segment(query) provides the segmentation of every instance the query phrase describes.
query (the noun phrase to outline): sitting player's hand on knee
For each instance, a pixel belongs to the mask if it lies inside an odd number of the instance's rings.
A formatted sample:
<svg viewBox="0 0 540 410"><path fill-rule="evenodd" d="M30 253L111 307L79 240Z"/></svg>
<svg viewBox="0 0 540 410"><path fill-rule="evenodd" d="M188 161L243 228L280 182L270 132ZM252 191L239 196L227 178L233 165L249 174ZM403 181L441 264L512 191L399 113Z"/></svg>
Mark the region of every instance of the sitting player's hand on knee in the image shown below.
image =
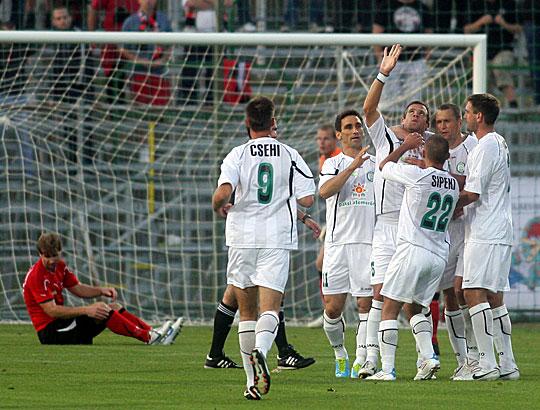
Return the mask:
<svg viewBox="0 0 540 410"><path fill-rule="evenodd" d="M108 316L112 309L109 305L103 302L97 302L93 304L88 306L87 307L88 311L87 314L89 317L100 320L105 320Z"/></svg>

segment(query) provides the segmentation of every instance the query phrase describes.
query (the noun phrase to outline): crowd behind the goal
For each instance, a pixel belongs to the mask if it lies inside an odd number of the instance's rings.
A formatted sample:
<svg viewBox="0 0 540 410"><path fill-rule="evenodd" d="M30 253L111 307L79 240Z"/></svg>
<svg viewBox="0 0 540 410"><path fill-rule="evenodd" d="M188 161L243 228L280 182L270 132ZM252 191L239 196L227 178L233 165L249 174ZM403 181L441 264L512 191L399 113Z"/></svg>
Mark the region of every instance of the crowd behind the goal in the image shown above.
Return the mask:
<svg viewBox="0 0 540 410"><path fill-rule="evenodd" d="M216 16L217 0L177 0L178 4L168 10L169 5L155 0L93 0L89 2L78 0L39 1L33 0L3 0L0 9L0 22L3 29L17 30L26 29L133 31L174 31L207 32L222 30L246 32L265 31L278 31L389 33L488 33L488 61L494 72L489 78L490 87L502 96L506 106L513 108L540 104L540 5L533 0L411 0L311 1L289 0L282 2L264 0L265 12L263 16L255 16L255 1L243 0L224 0L221 17ZM172 91L168 80L163 74L171 57L166 48L143 49L136 53L106 45L101 51L99 68L105 75L114 77L115 69L126 62L137 63L130 85L137 102L155 105L193 103L198 70L188 66L181 74L182 80L181 95L171 100ZM187 48L183 57L187 62L198 63L209 58L204 47ZM516 72L526 78L529 98L516 98L514 77ZM9 91L8 82L13 79L14 68L2 62L6 72L2 77L0 88ZM425 56L418 52L410 60L422 60ZM213 98L209 90L203 98L209 102ZM74 69L80 62L75 59L68 64ZM0 60L8 60L9 53L3 51ZM148 66L152 67L150 76L142 74ZM521 66L521 71L515 71L515 65ZM523 75L528 70L532 76ZM74 46L65 46L72 51Z"/></svg>

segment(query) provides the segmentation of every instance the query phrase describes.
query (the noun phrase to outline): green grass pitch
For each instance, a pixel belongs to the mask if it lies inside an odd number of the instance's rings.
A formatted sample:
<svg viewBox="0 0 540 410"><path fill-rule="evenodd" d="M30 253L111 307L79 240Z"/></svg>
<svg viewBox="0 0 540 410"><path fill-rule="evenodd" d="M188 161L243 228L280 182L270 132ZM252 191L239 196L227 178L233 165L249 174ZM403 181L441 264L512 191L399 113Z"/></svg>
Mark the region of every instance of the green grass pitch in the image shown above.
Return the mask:
<svg viewBox="0 0 540 410"><path fill-rule="evenodd" d="M41 346L30 325L5 325L0 325L0 408L39 409L164 409L235 409L239 408L314 409L380 409L385 408L408 409L527 409L540 408L540 325L515 325L513 333L514 348L522 376L521 381L507 382L450 382L449 378L455 366L445 331L439 333L442 368L436 381L412 382L416 357L412 336L408 330L401 331L397 359L398 382L377 383L354 380L337 380L333 375L333 355L322 329L288 328L289 341L303 354L316 357L317 362L308 369L273 373L271 392L260 402L248 402L242 395L245 378L242 370L214 370L202 369L212 330L208 327L185 327L173 346L145 346L132 339L121 337L106 331L96 338L94 346ZM225 351L234 359L239 359L236 329L232 329ZM349 353L354 356L354 329L348 329L346 337ZM275 351L271 351L269 362L270 367L276 367Z"/></svg>

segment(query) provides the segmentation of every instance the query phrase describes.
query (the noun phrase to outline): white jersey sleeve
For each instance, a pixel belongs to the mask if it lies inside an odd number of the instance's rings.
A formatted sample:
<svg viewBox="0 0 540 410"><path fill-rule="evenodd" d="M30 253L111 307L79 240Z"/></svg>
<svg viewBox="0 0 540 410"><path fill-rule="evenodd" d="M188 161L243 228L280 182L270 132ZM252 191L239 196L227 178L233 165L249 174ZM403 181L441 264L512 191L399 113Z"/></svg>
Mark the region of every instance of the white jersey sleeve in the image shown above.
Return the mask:
<svg viewBox="0 0 540 410"><path fill-rule="evenodd" d="M240 174L239 163L238 157L243 151L237 147L230 152L225 158L222 163L221 168L221 173L217 185L218 187L224 184L229 183L234 191L239 182Z"/></svg>
<svg viewBox="0 0 540 410"><path fill-rule="evenodd" d="M423 176L422 169L414 165L400 164L392 162L387 162L384 166L382 170L382 177L385 179L396 182L402 184L406 186L410 186L415 184L419 177Z"/></svg>
<svg viewBox="0 0 540 410"><path fill-rule="evenodd" d="M478 145L471 151L467 165L467 178L464 190L479 194L479 200L466 207L468 225L465 230L466 236L464 241L512 245L512 221L510 191L510 155L504 138L495 132L491 132L480 139Z"/></svg>
<svg viewBox="0 0 540 410"><path fill-rule="evenodd" d="M312 173L310 169L302 157L300 156L298 152L290 148L293 159L293 182L294 194L296 199L300 199L314 194L315 185L314 184L314 178Z"/></svg>

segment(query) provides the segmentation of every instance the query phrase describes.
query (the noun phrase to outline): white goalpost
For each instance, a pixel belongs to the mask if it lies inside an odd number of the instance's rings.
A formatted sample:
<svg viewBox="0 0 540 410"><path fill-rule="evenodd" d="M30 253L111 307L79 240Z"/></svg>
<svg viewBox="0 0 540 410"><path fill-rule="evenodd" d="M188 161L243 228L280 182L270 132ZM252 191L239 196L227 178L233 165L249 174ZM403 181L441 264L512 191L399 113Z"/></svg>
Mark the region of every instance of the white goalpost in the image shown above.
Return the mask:
<svg viewBox="0 0 540 410"><path fill-rule="evenodd" d="M409 35L182 33L28 32L0 32L0 188L2 192L0 214L0 256L2 263L0 321L27 321L21 289L25 273L36 260L35 243L41 231L50 230L61 233L67 265L85 282L107 284L119 288L120 302L147 320L184 316L189 323L210 322L225 285L226 251L224 244L224 224L211 210L211 197L219 172L219 164L231 148L247 140L242 118L246 100L261 93L275 100L280 138L301 152L316 174L318 154L314 139L318 126L333 122L336 113L347 106L359 109L379 68L373 47L399 43L406 47L400 66L421 68L413 75L405 70L396 79L396 92L385 99L380 107L389 121L397 121L407 101L421 97L433 109L446 102L461 104L470 93L486 91L486 35ZM293 254L285 302L286 317L300 323L321 314L318 279L314 264L319 245L301 224L299 250ZM140 58L133 61L103 59L104 49L127 47ZM323 201L318 201L311 212L320 223L324 223ZM154 56L170 56L161 63Z"/></svg>

